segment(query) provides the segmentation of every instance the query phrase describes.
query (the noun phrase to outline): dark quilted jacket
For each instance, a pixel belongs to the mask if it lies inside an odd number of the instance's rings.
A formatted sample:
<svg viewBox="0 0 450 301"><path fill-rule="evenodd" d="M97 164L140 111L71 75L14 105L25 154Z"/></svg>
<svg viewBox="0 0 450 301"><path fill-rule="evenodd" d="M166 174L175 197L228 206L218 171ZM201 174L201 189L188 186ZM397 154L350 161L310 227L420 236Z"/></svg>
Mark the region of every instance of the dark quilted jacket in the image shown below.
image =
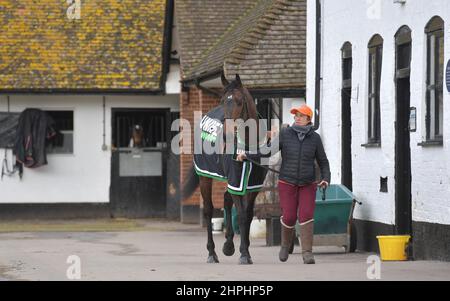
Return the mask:
<svg viewBox="0 0 450 301"><path fill-rule="evenodd" d="M311 183L316 180L315 161L316 159L320 169L321 178L329 183L331 177L328 159L324 150L320 135L312 130L308 133L302 143L298 138L297 134L292 128L288 127L281 130L280 134L271 144L274 148L278 142L281 152L282 162L279 179L286 182L298 185L303 185ZM246 154L249 159L257 160L261 157L268 157L270 154L263 155L268 151L256 154ZM272 155L277 152L272 150Z"/></svg>

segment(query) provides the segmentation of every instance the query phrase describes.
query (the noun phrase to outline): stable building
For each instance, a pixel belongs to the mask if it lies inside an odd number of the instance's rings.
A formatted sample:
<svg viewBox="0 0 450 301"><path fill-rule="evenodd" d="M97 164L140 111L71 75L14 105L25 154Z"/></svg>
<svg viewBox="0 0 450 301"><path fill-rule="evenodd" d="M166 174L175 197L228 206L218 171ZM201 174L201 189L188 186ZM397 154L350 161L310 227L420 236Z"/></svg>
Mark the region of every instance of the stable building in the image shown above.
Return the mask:
<svg viewBox="0 0 450 301"><path fill-rule="evenodd" d="M21 179L16 172L7 177L14 163L10 141L0 143L0 154L6 165L0 186L0 216L5 217L128 217L179 217L178 184L178 165L170 152L171 122L179 116L179 69L177 56L171 52L172 38L173 1L160 0L142 1L127 0L119 1L58 1L54 0L36 1L19 1L5 0L0 5L0 23L2 27L0 38L0 109L2 120L16 117L27 108L38 108L54 119L59 138L52 140L46 148L48 164L34 169L25 168ZM136 125L143 131L143 143L139 148L129 143Z"/></svg>
<svg viewBox="0 0 450 301"><path fill-rule="evenodd" d="M407 234L412 236L412 258L419 259L450 260L450 202L448 195L450 188L450 109L446 104L450 101L450 45L449 41L450 3L446 0L412 1L308 0L307 98L320 114L320 132L329 158L333 183L345 184L363 205L356 207L354 214L357 233L357 248L363 250L378 251L377 235Z"/></svg>
<svg viewBox="0 0 450 301"><path fill-rule="evenodd" d="M293 123L292 117L289 112L290 108L305 101L306 87L306 0L243 0L239 1L229 0L184 0L175 2L176 25L179 38L182 90L180 100L180 117L194 124L194 112L198 111L204 114L219 104L222 88L220 79L222 73L231 81L238 73L244 85L254 97L259 112L263 119L278 120L278 126L282 123ZM202 203L199 190L193 196L181 202L181 220L186 223L198 223L202 216ZM215 181L213 189L213 202L215 209L223 208L223 195L227 184ZM182 184L192 167L193 154L180 154L180 177ZM268 128L272 125L269 121Z"/></svg>

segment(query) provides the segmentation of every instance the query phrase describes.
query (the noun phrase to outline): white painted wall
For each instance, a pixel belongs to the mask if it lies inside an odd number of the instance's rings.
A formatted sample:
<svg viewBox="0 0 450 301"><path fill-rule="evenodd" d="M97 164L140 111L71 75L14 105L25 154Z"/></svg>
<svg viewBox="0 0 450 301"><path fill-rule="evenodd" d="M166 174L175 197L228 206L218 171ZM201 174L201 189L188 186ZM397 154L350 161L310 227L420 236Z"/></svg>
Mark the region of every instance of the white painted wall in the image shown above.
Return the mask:
<svg viewBox="0 0 450 301"><path fill-rule="evenodd" d="M181 81L180 72L180 65L178 64L171 64L169 73L167 74L166 87L166 94L180 94L181 92L181 86L180 79Z"/></svg>
<svg viewBox="0 0 450 301"><path fill-rule="evenodd" d="M322 0L323 6L322 102L321 107L321 125L320 132L330 161L333 183L340 183L341 141L340 87L341 83L341 48L346 41L353 44L352 104L352 135L353 181L354 195L365 204L355 210L355 218L391 224L395 224L395 190L394 173L395 133L394 129L395 113L395 87L394 83L395 43L394 35L402 25L408 25L412 31L411 94L411 105L417 108L418 123L416 132L411 133L412 187L412 202L413 220L433 223L450 224L450 110L448 105L450 101L450 93L444 90L444 147L423 147L416 145L424 139L425 115L426 37L424 31L426 25L433 16L438 15L445 21L445 65L450 58L450 0L408 0L405 5L395 4L391 1L375 0L371 1L351 0ZM367 129L368 52L367 45L371 37L378 33L384 38L381 89L381 125L382 143L381 148L365 148L360 145L366 143ZM313 105L314 90L315 44L315 0L308 0L308 50L307 94L308 104ZM389 177L388 185L389 193L379 193L380 177Z"/></svg>
<svg viewBox="0 0 450 301"><path fill-rule="evenodd" d="M20 112L27 108L33 107L48 110L74 110L74 153L69 155L55 154L48 154L48 165L34 169L24 168L23 178L20 182L18 175L10 178L6 176L0 184L0 203L58 203L109 202L110 171L111 155L111 108L169 108L173 111L179 111L179 95L161 96L106 96L106 143L108 147L108 151L102 151L103 137L103 96L97 95L10 95L10 111ZM0 94L0 111L7 111L7 97ZM4 150L0 148L0 154L3 160Z"/></svg>
<svg viewBox="0 0 450 301"><path fill-rule="evenodd" d="M282 103L282 124L287 124L291 125L294 121L293 116L290 112L291 108L298 107L305 103L305 99L303 98L283 98Z"/></svg>
<svg viewBox="0 0 450 301"><path fill-rule="evenodd" d="M167 74L166 85L166 94L179 94L181 91L181 84L180 82L181 78L180 65L177 63L171 63L169 73ZM176 19L177 19L176 10L174 9L173 23L172 27L172 31L171 52L177 51L169 56L173 59L179 59L179 44L178 31L176 25L177 24Z"/></svg>

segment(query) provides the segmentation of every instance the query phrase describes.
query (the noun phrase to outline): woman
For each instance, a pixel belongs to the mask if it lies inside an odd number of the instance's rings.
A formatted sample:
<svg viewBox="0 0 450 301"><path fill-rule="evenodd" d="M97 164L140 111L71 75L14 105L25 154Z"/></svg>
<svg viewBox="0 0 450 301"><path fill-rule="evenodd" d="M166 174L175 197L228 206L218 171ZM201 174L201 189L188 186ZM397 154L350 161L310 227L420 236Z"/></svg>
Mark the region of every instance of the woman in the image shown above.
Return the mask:
<svg viewBox="0 0 450 301"><path fill-rule="evenodd" d="M281 247L278 258L283 262L287 260L289 255L289 250L295 235L295 225L298 217L300 228L300 237L302 248L302 256L305 264L314 264L315 262L312 252L313 238L313 228L316 190L318 186L325 188L330 184L330 174L329 163L319 134L314 131L311 121L314 112L307 105L291 109L295 121L291 127L282 129L278 137L270 145L278 145L281 151L282 161L278 184L280 203L282 213L281 220L282 227L281 238ZM246 153L238 155L237 160L242 161L247 158L255 160L273 155L273 151L264 156L260 152L253 154ZM316 160L320 168L321 180L316 184L315 162Z"/></svg>

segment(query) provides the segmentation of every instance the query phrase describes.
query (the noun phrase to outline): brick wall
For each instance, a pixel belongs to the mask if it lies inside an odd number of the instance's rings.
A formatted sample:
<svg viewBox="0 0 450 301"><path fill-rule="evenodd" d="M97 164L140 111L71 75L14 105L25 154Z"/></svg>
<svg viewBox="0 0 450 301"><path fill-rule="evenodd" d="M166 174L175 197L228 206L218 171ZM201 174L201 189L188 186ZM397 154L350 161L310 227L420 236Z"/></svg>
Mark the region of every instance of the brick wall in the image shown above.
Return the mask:
<svg viewBox="0 0 450 301"><path fill-rule="evenodd" d="M188 120L191 125L191 144L193 147L194 127L194 111L201 111L203 115L213 108L218 105L219 101L217 97L204 92L192 86L187 92L181 94L180 101L180 118ZM213 181L213 204L215 208L223 208L223 194L226 189L226 183L217 181ZM191 170L192 166L193 154L181 154L180 162L181 184L185 181L187 173ZM198 188L191 197L181 202L182 205L200 205L202 208L201 196Z"/></svg>

